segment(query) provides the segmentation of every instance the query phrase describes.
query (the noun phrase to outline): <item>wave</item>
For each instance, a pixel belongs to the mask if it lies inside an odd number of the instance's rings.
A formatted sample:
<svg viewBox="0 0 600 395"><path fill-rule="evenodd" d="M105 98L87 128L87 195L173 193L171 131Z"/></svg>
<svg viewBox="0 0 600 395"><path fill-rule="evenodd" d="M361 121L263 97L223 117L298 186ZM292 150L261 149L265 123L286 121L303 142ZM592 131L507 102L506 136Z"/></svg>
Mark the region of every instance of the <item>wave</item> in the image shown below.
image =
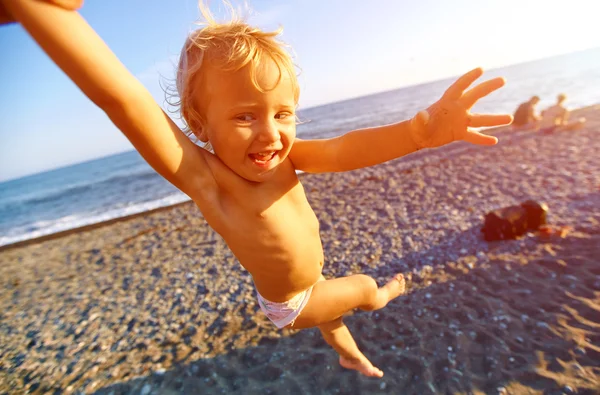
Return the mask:
<svg viewBox="0 0 600 395"><path fill-rule="evenodd" d="M0 246L3 246L21 241L27 240L89 225L148 211L161 207L165 207L191 200L187 195L179 192L156 200L133 204L123 207L111 209L104 212L71 214L54 220L46 221L40 221L21 227L11 229L9 234L0 236Z"/></svg>
<svg viewBox="0 0 600 395"><path fill-rule="evenodd" d="M10 209L20 206L33 205L42 204L60 200L67 196L75 196L93 190L101 188L102 190L105 186L120 183L125 183L130 184L133 182L141 180L160 177L153 169L145 170L134 173L126 173L114 174L110 176L96 181L75 183L58 188L52 189L43 193L33 193L27 196L20 196L3 202L3 208Z"/></svg>
<svg viewBox="0 0 600 395"><path fill-rule="evenodd" d="M146 165L136 151L132 151L79 165L0 184L0 246L11 243L149 210L187 200L187 196L175 192L174 188L158 181L161 177ZM534 88L542 99L541 108L553 101L557 92L567 91L572 98L571 104L575 107L595 104L599 102L598 90L592 89L600 81L598 49L517 65L502 69L488 71L488 77L504 75L512 82L489 98L476 105L477 112L512 112L518 103ZM387 124L408 118L437 99L451 80L442 80L421 85L403 88L301 110L298 117L305 123L298 126L298 135L303 138L330 138L351 130L377 124ZM141 199L155 199L151 201L133 203ZM51 215L61 218L51 220Z"/></svg>

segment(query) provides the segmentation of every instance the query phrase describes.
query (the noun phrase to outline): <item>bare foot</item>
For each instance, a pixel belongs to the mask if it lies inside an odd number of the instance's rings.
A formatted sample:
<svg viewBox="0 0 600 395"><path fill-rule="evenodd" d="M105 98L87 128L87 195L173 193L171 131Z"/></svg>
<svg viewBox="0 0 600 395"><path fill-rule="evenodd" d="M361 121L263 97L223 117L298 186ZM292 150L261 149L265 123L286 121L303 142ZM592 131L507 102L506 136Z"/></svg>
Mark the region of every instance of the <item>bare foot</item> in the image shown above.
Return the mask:
<svg viewBox="0 0 600 395"><path fill-rule="evenodd" d="M344 358L340 356L339 362L342 367L349 369L356 370L362 374L368 377L376 377L380 378L383 376L383 372L379 368L375 367L365 358L362 360L353 360Z"/></svg>
<svg viewBox="0 0 600 395"><path fill-rule="evenodd" d="M398 273L389 281L381 288L386 290L389 296L388 301L390 301L399 296L405 293L405 289L406 285L404 276L400 273Z"/></svg>

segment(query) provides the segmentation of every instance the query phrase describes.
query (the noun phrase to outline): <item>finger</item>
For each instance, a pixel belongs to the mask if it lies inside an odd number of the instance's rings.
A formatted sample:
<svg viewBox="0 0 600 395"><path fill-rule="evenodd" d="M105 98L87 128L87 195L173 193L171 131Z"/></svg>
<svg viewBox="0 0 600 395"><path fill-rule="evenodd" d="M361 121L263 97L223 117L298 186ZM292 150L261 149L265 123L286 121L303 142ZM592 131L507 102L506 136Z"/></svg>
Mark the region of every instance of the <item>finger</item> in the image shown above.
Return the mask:
<svg viewBox="0 0 600 395"><path fill-rule="evenodd" d="M495 145L498 141L497 137L487 135L474 131L469 130L465 136L464 136L463 140L473 144L479 145L483 145L488 146Z"/></svg>
<svg viewBox="0 0 600 395"><path fill-rule="evenodd" d="M81 8L83 4L83 0L37 0L40 1L50 3L62 8L73 11L77 10Z"/></svg>
<svg viewBox="0 0 600 395"><path fill-rule="evenodd" d="M11 18L6 15L2 14L0 14L0 25L8 24L10 23L14 23L15 21Z"/></svg>
<svg viewBox="0 0 600 395"><path fill-rule="evenodd" d="M485 127L498 126L508 124L512 122L512 116L508 114L486 115L488 114L471 114L470 119L469 126L474 127Z"/></svg>
<svg viewBox="0 0 600 395"><path fill-rule="evenodd" d="M2 4L0 2L0 25L14 22L14 18L11 17L8 13L8 12Z"/></svg>
<svg viewBox="0 0 600 395"><path fill-rule="evenodd" d="M478 67L463 75L448 88L443 96L452 99L459 99L462 95L465 90L478 78L483 74L482 68Z"/></svg>
<svg viewBox="0 0 600 395"><path fill-rule="evenodd" d="M52 0L56 3L63 8L74 11L79 9L82 8L84 0Z"/></svg>
<svg viewBox="0 0 600 395"><path fill-rule="evenodd" d="M469 109L480 99L488 95L492 92L500 88L505 85L505 79L501 77L499 77L486 81L476 86L465 93L460 100L467 109Z"/></svg>

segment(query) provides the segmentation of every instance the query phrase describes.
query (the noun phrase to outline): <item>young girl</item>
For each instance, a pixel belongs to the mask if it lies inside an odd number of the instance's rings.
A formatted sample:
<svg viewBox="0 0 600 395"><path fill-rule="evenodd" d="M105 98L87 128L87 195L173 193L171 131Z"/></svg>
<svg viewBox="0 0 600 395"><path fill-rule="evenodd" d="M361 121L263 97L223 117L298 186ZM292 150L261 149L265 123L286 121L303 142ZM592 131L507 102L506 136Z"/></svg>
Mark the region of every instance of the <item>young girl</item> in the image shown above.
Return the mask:
<svg viewBox="0 0 600 395"><path fill-rule="evenodd" d="M510 115L476 115L468 112L476 101L504 85L503 79L496 78L465 91L483 72L477 68L457 80L436 103L409 120L395 124L351 132L339 137L323 140L303 140L296 138L295 112L300 94L291 58L276 39L277 33L264 32L237 20L222 24L215 22L206 11L207 26L190 34L183 48L177 74L177 84L182 114L190 131L200 140L211 145L214 154L194 144L157 105L141 83L132 76L78 13L34 0L1 0L10 15L22 25L46 52L95 104L101 107L154 169L193 199L210 225L222 236L254 281L260 306L272 322L280 328L318 327L325 339L340 355L340 364L368 376L380 377L384 374L362 354L342 320L343 314L356 308L367 310L380 309L404 291L404 279L400 273L380 288L371 277L361 275L325 280L322 275L324 256L319 234L319 223L309 204L295 170L313 173L346 171L378 164L424 148L437 147L457 140L486 145L496 144L496 138L471 131L469 127L495 126L511 122Z"/></svg>

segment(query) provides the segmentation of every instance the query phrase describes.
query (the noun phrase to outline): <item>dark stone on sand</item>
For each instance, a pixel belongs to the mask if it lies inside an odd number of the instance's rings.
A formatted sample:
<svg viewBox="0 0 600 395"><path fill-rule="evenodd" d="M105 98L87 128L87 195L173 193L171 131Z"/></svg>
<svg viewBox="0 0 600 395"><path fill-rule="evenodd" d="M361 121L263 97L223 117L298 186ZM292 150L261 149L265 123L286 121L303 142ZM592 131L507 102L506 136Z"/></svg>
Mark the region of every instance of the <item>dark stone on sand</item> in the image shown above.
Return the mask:
<svg viewBox="0 0 600 395"><path fill-rule="evenodd" d="M331 227L328 222L321 220L320 222L319 220L320 230L324 232L327 231L331 230Z"/></svg>
<svg viewBox="0 0 600 395"><path fill-rule="evenodd" d="M204 295L206 295L208 292L208 290L205 285L201 284L197 284L196 286L196 290L197 294Z"/></svg>
<svg viewBox="0 0 600 395"><path fill-rule="evenodd" d="M255 321L249 316L244 316L243 322L242 322L241 326L241 330L247 330L252 329L257 327L257 325Z"/></svg>
<svg viewBox="0 0 600 395"><path fill-rule="evenodd" d="M208 325L207 331L213 336L220 336L227 329L228 325L228 323L222 319L218 318L209 326Z"/></svg>
<svg viewBox="0 0 600 395"><path fill-rule="evenodd" d="M131 277L129 276L125 277L124 276L122 283L122 290L126 291L130 289L129 288L131 283Z"/></svg>
<svg viewBox="0 0 600 395"><path fill-rule="evenodd" d="M151 276L152 276L159 279L163 277L162 276L160 268L153 268L151 272Z"/></svg>
<svg viewBox="0 0 600 395"><path fill-rule="evenodd" d="M261 339L260 340L258 344L260 345L258 346L272 347L276 346L279 340L280 339L275 338L271 338L265 337Z"/></svg>
<svg viewBox="0 0 600 395"><path fill-rule="evenodd" d="M533 200L529 200L518 205L510 206L492 211L486 214L484 221L484 225L481 231L484 235L485 241L492 241L514 239L525 234L526 232L536 230L542 225L546 224L546 220L548 208L545 203L539 203Z"/></svg>
<svg viewBox="0 0 600 395"><path fill-rule="evenodd" d="M128 322L127 327L127 331L130 332L131 332L137 321L135 318L133 318Z"/></svg>
<svg viewBox="0 0 600 395"><path fill-rule="evenodd" d="M197 332L197 331L196 327L192 325L188 325L182 332L181 336L183 337L190 336L194 336Z"/></svg>

